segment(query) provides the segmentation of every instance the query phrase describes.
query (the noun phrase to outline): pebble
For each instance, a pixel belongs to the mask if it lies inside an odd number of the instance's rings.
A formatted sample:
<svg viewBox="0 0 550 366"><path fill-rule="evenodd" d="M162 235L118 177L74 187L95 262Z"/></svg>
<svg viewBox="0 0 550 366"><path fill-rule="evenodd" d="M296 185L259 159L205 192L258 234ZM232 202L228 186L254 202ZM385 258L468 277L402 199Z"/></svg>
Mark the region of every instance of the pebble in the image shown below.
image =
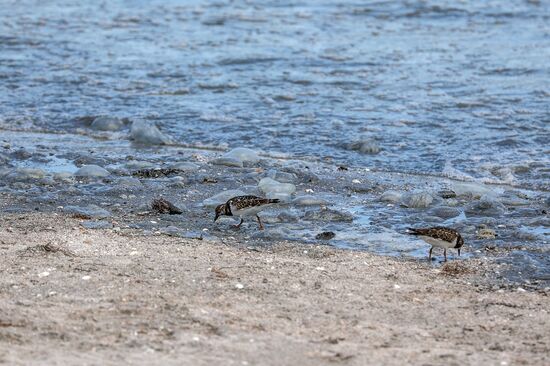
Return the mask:
<svg viewBox="0 0 550 366"><path fill-rule="evenodd" d="M74 173L75 176L80 177L105 177L110 175L109 171L97 165L84 165Z"/></svg>
<svg viewBox="0 0 550 366"><path fill-rule="evenodd" d="M317 234L315 238L318 240L328 240L332 239L337 235L333 232L329 231L327 231Z"/></svg>
<svg viewBox="0 0 550 366"><path fill-rule="evenodd" d="M81 280L82 278L82 280L87 281L91 279L91 276L87 275L83 276L82 276Z"/></svg>
<svg viewBox="0 0 550 366"><path fill-rule="evenodd" d="M238 284L235 284L235 288L239 289L243 289L244 287L244 285L240 283L236 283Z"/></svg>

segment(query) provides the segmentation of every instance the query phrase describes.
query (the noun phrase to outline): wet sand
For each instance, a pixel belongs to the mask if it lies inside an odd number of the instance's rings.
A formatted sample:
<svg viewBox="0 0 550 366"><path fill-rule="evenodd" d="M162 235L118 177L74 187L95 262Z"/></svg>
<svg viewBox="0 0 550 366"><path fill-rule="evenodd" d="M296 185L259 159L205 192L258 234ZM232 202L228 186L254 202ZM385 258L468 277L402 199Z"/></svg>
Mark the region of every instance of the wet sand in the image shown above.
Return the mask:
<svg viewBox="0 0 550 366"><path fill-rule="evenodd" d="M0 249L2 254L0 284L0 363L54 365L154 364L303 365L336 364L354 365L373 364L429 364L542 365L550 363L550 325L548 289L525 290L494 285L491 259L483 258L452 262L436 268L422 260L389 258L366 253L321 246L281 243L253 248L228 236L222 241L192 240L159 235L144 236L142 232L128 229L88 230L80 226L81 220L62 215L38 213L34 214L5 214L0 219Z"/></svg>

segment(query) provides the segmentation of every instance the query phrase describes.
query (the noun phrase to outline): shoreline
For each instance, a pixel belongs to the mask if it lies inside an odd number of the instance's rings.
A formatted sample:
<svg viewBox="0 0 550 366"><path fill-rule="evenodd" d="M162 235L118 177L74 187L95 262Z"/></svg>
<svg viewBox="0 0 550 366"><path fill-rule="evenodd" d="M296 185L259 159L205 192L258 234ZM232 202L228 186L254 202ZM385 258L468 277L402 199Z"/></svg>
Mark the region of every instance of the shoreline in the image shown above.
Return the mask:
<svg viewBox="0 0 550 366"><path fill-rule="evenodd" d="M209 364L216 362L239 365L312 364L455 364L547 364L550 360L550 316L547 309L549 289L531 290L495 287L490 278L493 262L482 258L454 261L436 269L425 261L400 259L324 246L282 242L274 245L247 247L247 242L195 240L159 235L145 236L136 230L84 229L78 220L62 214L4 214L0 219L0 247L3 255L0 308L0 362L8 364L56 364L60 362L86 364Z"/></svg>

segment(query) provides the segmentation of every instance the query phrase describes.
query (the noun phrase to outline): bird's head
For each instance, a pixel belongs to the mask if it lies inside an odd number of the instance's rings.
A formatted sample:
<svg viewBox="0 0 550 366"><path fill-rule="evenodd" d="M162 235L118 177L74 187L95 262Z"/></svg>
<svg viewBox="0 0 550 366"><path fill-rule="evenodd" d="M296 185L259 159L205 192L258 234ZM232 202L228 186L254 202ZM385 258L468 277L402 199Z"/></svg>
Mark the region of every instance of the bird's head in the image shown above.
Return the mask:
<svg viewBox="0 0 550 366"><path fill-rule="evenodd" d="M216 222L216 221L220 216L225 215L226 211L226 204L221 204L217 206L215 210L215 217L214 222Z"/></svg>

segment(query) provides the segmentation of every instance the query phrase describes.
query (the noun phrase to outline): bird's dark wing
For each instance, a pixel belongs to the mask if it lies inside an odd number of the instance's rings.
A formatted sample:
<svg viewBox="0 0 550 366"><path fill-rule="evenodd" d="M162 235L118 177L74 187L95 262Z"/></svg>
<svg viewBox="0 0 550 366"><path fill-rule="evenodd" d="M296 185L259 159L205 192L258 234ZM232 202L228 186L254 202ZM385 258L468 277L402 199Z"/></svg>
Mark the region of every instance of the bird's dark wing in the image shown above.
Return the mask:
<svg viewBox="0 0 550 366"><path fill-rule="evenodd" d="M453 242L457 238L459 234L453 229L442 227L434 227L430 228L409 228L411 234L414 235L426 236L442 240L449 242Z"/></svg>
<svg viewBox="0 0 550 366"><path fill-rule="evenodd" d="M268 199L251 195L244 196L240 196L232 198L227 202L240 210L252 207L254 207L272 203L272 201Z"/></svg>

